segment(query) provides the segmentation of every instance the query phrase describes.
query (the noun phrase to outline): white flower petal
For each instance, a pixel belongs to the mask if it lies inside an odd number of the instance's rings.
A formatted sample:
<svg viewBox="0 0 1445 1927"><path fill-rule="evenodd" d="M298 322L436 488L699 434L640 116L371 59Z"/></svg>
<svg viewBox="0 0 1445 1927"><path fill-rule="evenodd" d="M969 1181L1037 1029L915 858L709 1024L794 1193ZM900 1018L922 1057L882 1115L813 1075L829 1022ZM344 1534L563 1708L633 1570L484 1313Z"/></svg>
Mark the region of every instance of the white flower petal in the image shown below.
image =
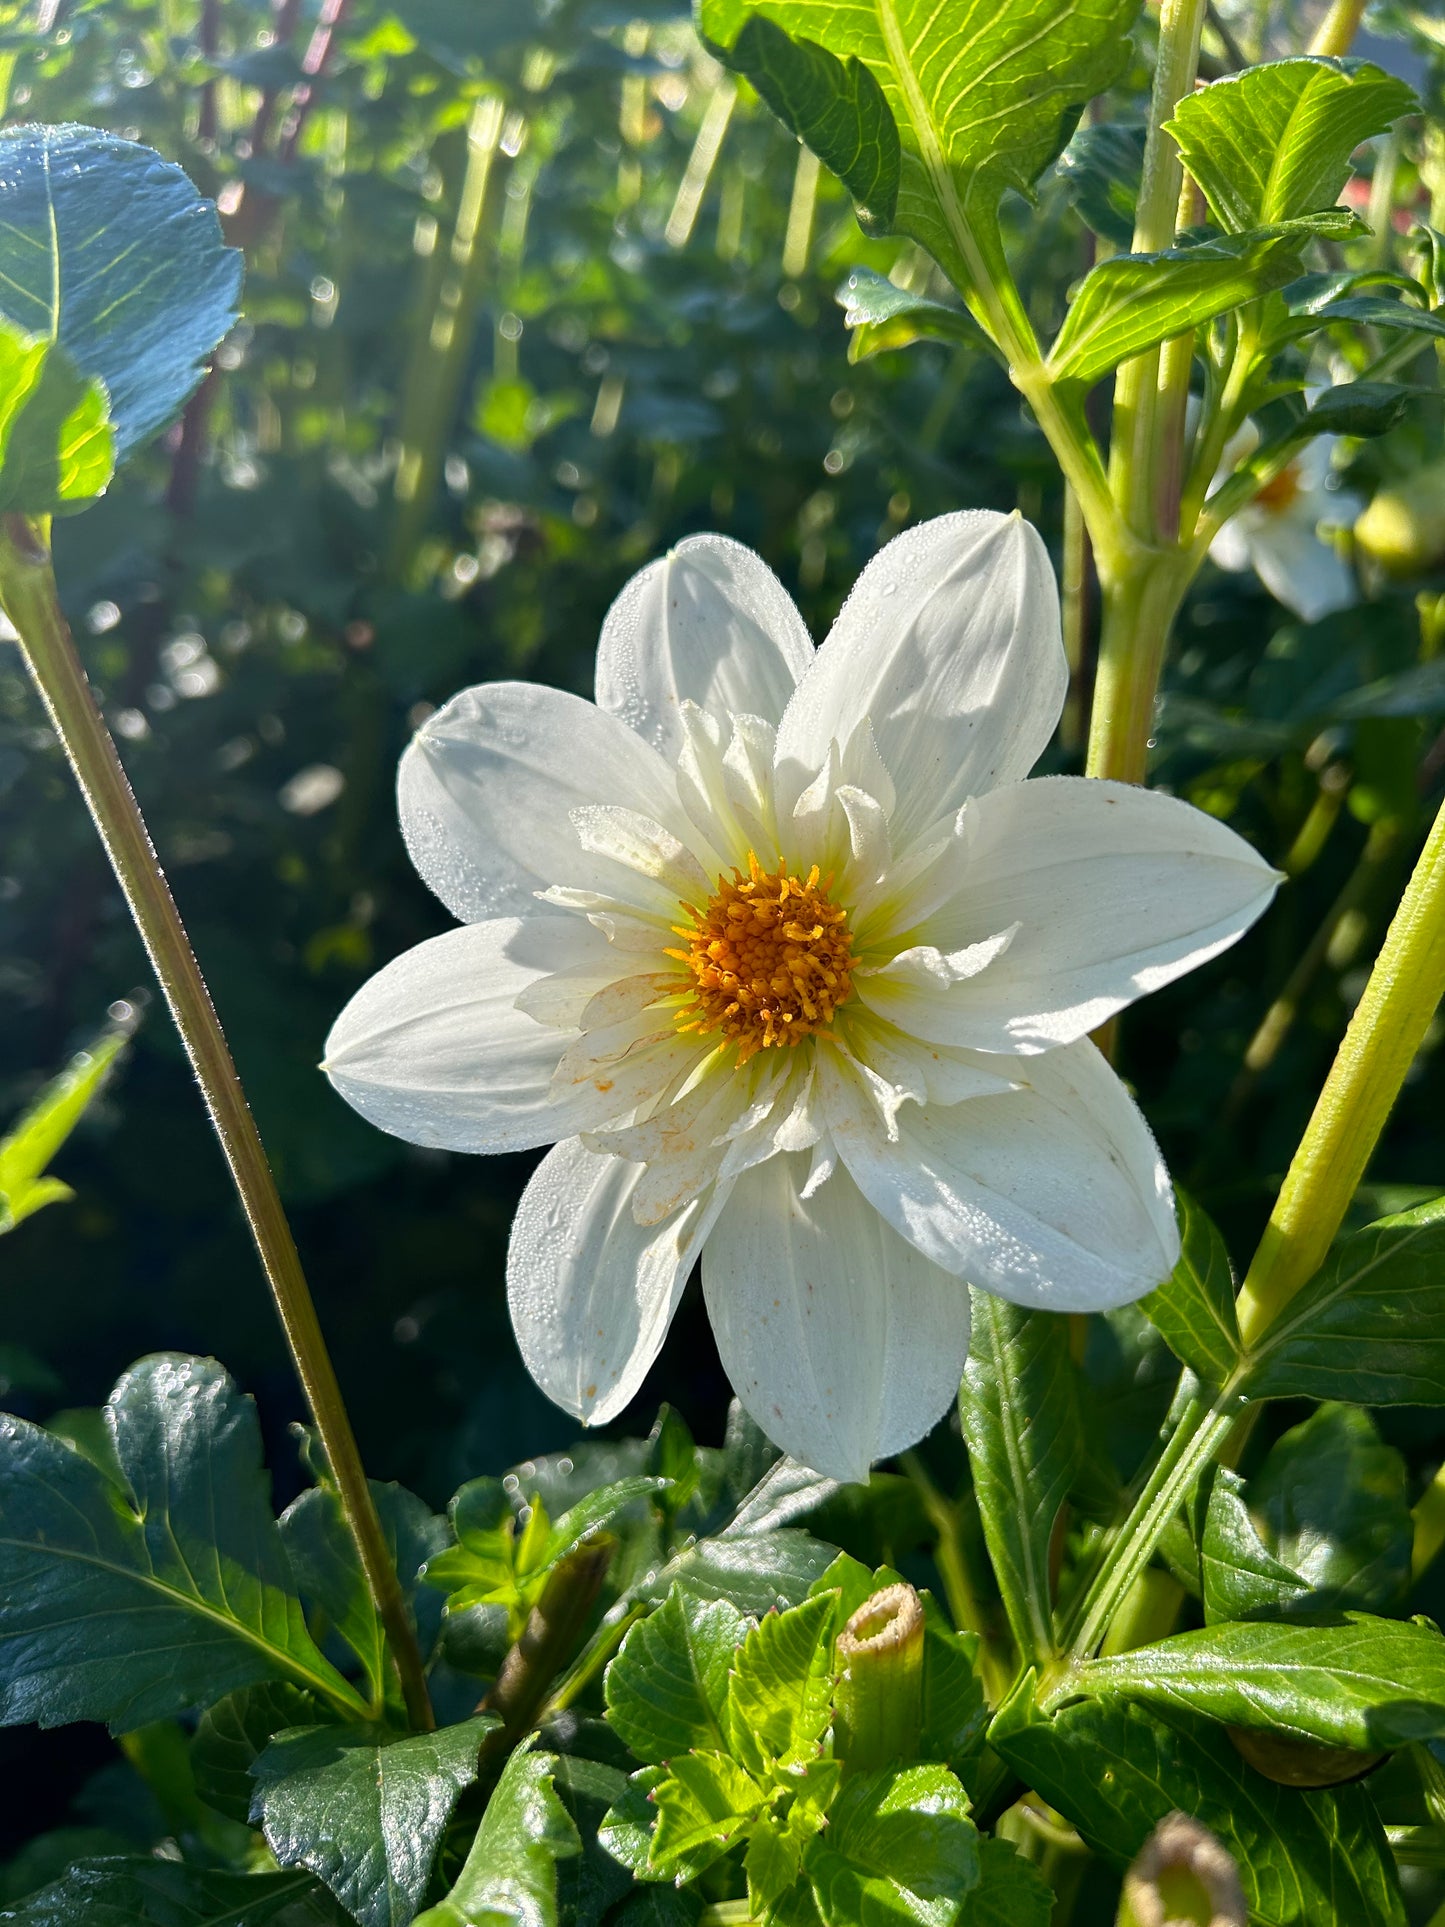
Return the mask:
<svg viewBox="0 0 1445 1927"><path fill-rule="evenodd" d="M538 918L529 923L506 919L465 926L413 947L369 980L342 1011L327 1040L324 1070L339 1093L372 1123L415 1144L461 1151L495 1153L533 1148L583 1126L588 1118L556 1103L549 1086L568 1038L515 1008L515 999L538 980L537 955L546 953L563 966L577 966L588 950L605 951L605 941L580 918Z"/></svg>
<svg viewBox="0 0 1445 1927"><path fill-rule="evenodd" d="M969 1312L966 1288L923 1257L885 1224L844 1170L835 1172L806 1202L801 1194L810 1173L806 1155L778 1156L741 1176L702 1253L704 1293L724 1366L744 1406L767 1434L787 1452L827 1477L865 1481L871 1462L912 1445L943 1415L956 1395L968 1346Z"/></svg>
<svg viewBox="0 0 1445 1927"><path fill-rule="evenodd" d="M867 1065L876 1076L893 1085L903 1098L938 1105L953 1105L978 1096L996 1095L1019 1087L1020 1078L1027 1075L1027 1068L1012 1056L989 1054L927 1042L903 1031L865 1008L851 1013L847 1028L847 1054Z"/></svg>
<svg viewBox="0 0 1445 1927"><path fill-rule="evenodd" d="M673 776L661 758L613 716L564 691L521 682L501 682L466 689L426 721L403 756L397 777L401 827L413 862L423 880L461 921L532 913L538 888L556 883L607 888L608 865L583 853L569 813L578 806L614 803L641 812L671 830L687 831Z"/></svg>
<svg viewBox="0 0 1445 1927"><path fill-rule="evenodd" d="M1328 500L1315 495L1309 503L1309 515L1276 517L1268 526L1248 527L1244 531L1249 557L1259 577L1271 594L1307 624L1353 604L1359 599L1354 574L1348 563L1316 534L1316 524L1327 512Z"/></svg>
<svg viewBox="0 0 1445 1927"><path fill-rule="evenodd" d="M637 1109L661 1098L668 1088L683 1079L696 1062L696 1051L678 1033L668 1012L648 1011L587 1032L567 1044L557 1061L550 1086L551 1096L570 1120L567 1130L590 1131L628 1119Z"/></svg>
<svg viewBox="0 0 1445 1927"><path fill-rule="evenodd" d="M590 1151L573 1137L556 1145L535 1171L514 1218L507 1264L508 1300L517 1341L528 1370L546 1395L584 1423L604 1423L621 1411L636 1393L662 1343L699 1245L722 1199L699 1201L664 1224L642 1228L633 1216L632 1197L643 1167Z"/></svg>
<svg viewBox="0 0 1445 1927"><path fill-rule="evenodd" d="M1084 1041L1018 1064L1027 1087L949 1107L904 1107L897 1116L897 1142L891 1142L842 1052L820 1055L825 1108L838 1152L864 1194L902 1235L949 1272L1018 1303L1063 1311L1096 1311L1136 1300L1164 1280L1178 1257L1178 1236L1168 1178L1146 1124L1117 1077L1091 1043Z"/></svg>
<svg viewBox="0 0 1445 1927"><path fill-rule="evenodd" d="M722 716L706 713L689 701L681 706L683 745L677 759L676 776L680 799L690 821L712 849L724 854L727 862L745 868L749 850L768 860L777 856L778 838L773 792L773 762L776 733L773 725L752 715Z"/></svg>
<svg viewBox="0 0 1445 1927"><path fill-rule="evenodd" d="M703 534L687 538L631 579L608 612L599 645L596 672L596 700L671 761L683 747L680 705L687 699L712 712L755 714L775 723L814 655L811 639L793 601L756 553L721 535Z"/></svg>
<svg viewBox="0 0 1445 1927"><path fill-rule="evenodd" d="M825 765L830 744L847 745L864 717L870 719L876 746L899 792L892 830L896 850L969 797L1024 776L1047 743L1059 716L1067 684L1057 587L1044 545L1034 529L1018 517L969 510L928 521L896 538L865 569L782 719L778 738L778 763L794 767L799 788Z"/></svg>
<svg viewBox="0 0 1445 1927"><path fill-rule="evenodd" d="M1036 1052L1081 1038L1131 1002L1218 955L1255 922L1271 901L1281 878L1241 837L1215 819L1177 798L1102 779L1041 778L993 792L968 806L958 853L956 895L917 931L946 958L986 957L1000 930L1014 932L999 959L957 985L930 982L926 973L903 974L900 966L921 952L906 951L888 970L855 979L858 994L873 1008L919 1038L982 1050Z"/></svg>
<svg viewBox="0 0 1445 1927"><path fill-rule="evenodd" d="M570 814L580 847L590 857L597 859L614 901L628 905L645 918L657 919L669 930L679 917L681 903L705 901L711 890L708 875L692 851L653 819L622 806L593 804L575 807ZM719 860L709 853L711 873L717 874Z"/></svg>

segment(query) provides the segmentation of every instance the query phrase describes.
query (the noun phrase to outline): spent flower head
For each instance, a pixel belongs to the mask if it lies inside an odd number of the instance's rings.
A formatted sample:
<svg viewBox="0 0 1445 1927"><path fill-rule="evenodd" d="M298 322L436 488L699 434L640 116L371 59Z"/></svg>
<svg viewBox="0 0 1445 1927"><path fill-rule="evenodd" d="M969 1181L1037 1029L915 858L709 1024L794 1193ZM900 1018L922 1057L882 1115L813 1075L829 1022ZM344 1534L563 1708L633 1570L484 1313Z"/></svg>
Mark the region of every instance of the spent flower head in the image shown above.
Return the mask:
<svg viewBox="0 0 1445 1927"><path fill-rule="evenodd" d="M1225 949L1263 912L1278 877L1234 832L1176 798L1104 781L1024 778L1053 734L1067 685L1055 581L1040 537L1019 517L964 511L914 527L872 560L819 650L780 583L753 552L717 535L692 536L629 582L603 625L594 704L552 688L507 681L465 691L423 725L400 766L400 819L416 868L463 926L407 952L364 986L334 1025L325 1066L338 1091L373 1122L419 1144L493 1154L553 1144L525 1192L512 1231L507 1287L521 1354L544 1391L584 1421L610 1420L639 1390L696 1258L722 1360L745 1406L778 1444L823 1472L850 1479L922 1436L954 1399L969 1341L969 1285L1043 1308L1091 1311L1139 1298L1166 1277L1179 1251L1169 1181L1143 1117L1087 1034L1127 1004Z"/></svg>

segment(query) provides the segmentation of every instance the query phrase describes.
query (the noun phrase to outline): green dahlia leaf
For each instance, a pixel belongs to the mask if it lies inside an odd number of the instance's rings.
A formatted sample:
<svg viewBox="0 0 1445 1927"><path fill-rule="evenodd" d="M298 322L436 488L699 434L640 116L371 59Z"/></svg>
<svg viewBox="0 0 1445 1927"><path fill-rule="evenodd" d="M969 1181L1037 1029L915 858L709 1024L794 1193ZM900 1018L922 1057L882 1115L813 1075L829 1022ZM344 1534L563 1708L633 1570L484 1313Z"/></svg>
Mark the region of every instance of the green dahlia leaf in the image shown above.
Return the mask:
<svg viewBox="0 0 1445 1927"><path fill-rule="evenodd" d="M67 1185L46 1176L48 1166L73 1131L104 1082L127 1040L121 1032L111 1032L74 1058L64 1072L52 1080L0 1144L0 1232L8 1230L46 1204L72 1196ZM5 397L3 359L6 331L0 326L0 436L3 432ZM0 442L0 464L5 459Z"/></svg>
<svg viewBox="0 0 1445 1927"><path fill-rule="evenodd" d="M1314 1590L1301 1576L1271 1552L1247 1506L1244 1480L1227 1468L1217 1468L1210 1484L1199 1544L1199 1582L1208 1623L1253 1617L1278 1618L1299 1610L1309 1610Z"/></svg>
<svg viewBox="0 0 1445 1927"><path fill-rule="evenodd" d="M1058 160L1057 171L1066 193L1087 226L1114 247L1126 251L1132 246L1147 130L1144 124L1112 121L1078 130Z"/></svg>
<svg viewBox="0 0 1445 1927"><path fill-rule="evenodd" d="M557 1927L557 1862L581 1851L577 1830L554 1791L552 1780L556 1762L553 1756L520 1748L513 1752L492 1794L461 1875L445 1899L418 1917L419 1927Z"/></svg>
<svg viewBox="0 0 1445 1927"><path fill-rule="evenodd" d="M722 1749L723 1731L729 1676L748 1624L729 1602L694 1600L675 1587L658 1610L632 1628L604 1677L608 1721L638 1759L661 1763L694 1749Z"/></svg>
<svg viewBox="0 0 1445 1927"><path fill-rule="evenodd" d="M321 1612L358 1657L374 1703L397 1685L387 1661L385 1634L334 1488L320 1485L304 1493L283 1513L279 1526L298 1589ZM399 1485L369 1482L385 1539L408 1607L418 1627L424 1655L435 1640L442 1601L417 1592L420 1568L447 1543L447 1524L420 1499Z"/></svg>
<svg viewBox="0 0 1445 1927"><path fill-rule="evenodd" d="M831 1719L832 1682L831 1669L836 1599L824 1593L785 1613L768 1615L748 1633L736 1656L727 1707L730 1750L740 1759L758 1768L771 1761L802 1762L814 1754Z"/></svg>
<svg viewBox="0 0 1445 1927"><path fill-rule="evenodd" d="M1346 239L1359 228L1354 216L1343 210L1329 210L1320 216L1177 246L1156 253L1115 255L1098 264L1084 279L1049 354L1048 365L1055 380L1091 384L1120 363L1285 284L1297 277L1301 250L1320 233Z"/></svg>
<svg viewBox="0 0 1445 1927"><path fill-rule="evenodd" d="M1227 1250L1216 1226L1195 1200L1180 1190L1176 1195L1181 1234L1181 1256L1170 1278L1142 1301L1142 1307L1176 1356L1203 1380L1217 1387L1223 1385L1238 1361L1241 1345L1235 1309L1235 1281Z"/></svg>
<svg viewBox="0 0 1445 1927"><path fill-rule="evenodd" d="M1318 1273L1303 1287L1265 1334L1248 1374L1248 1391L1252 1396L1336 1399L1371 1405L1445 1403L1445 1197L1413 1210L1384 1219L1340 1241Z"/></svg>
<svg viewBox="0 0 1445 1927"><path fill-rule="evenodd" d="M938 340L992 350L992 345L967 311L896 286L884 276L863 268L852 270L835 295L845 312L844 321L849 334L849 361L855 363L882 352L905 348L923 340Z"/></svg>
<svg viewBox="0 0 1445 1927"><path fill-rule="evenodd" d="M0 510L40 515L76 509L104 492L114 471L114 441L104 389L80 375L64 348L0 318Z"/></svg>
<svg viewBox="0 0 1445 1927"><path fill-rule="evenodd" d="M480 1743L499 1722L485 1715L435 1732L402 1737L390 1732L319 1726L285 1732L272 1740L254 1768L256 1788L251 1817L261 1825L269 1847L283 1866L305 1865L323 1881L363 1927L408 1927L425 1892L442 1834L460 1792L477 1778Z"/></svg>
<svg viewBox="0 0 1445 1927"><path fill-rule="evenodd" d="M733 68L750 79L789 126L835 168L865 205L874 228L895 228L918 240L958 278L969 278L968 256L999 254L995 213L1009 187L1025 192L1070 138L1083 105L1117 76L1129 56L1128 32L1138 0L1013 0L1005 7L988 0L800 0L696 0L699 29ZM897 178L872 91L857 83L847 92L853 62L867 70L896 133ZM829 156L867 155L867 174L851 177ZM771 76L784 62L797 78L786 93ZM816 61L802 42L828 56L832 69ZM809 60L812 85L805 91L801 77ZM825 116L829 150L818 144ZM780 35L793 43L786 56L779 49Z"/></svg>
<svg viewBox="0 0 1445 1927"><path fill-rule="evenodd" d="M1054 1650L1048 1551L1056 1520L1085 1452L1075 1370L1069 1352L1067 1319L1050 1313L1023 1310L986 1292L972 1293L973 1335L960 1396L960 1413L988 1548L1013 1633L1023 1653L1038 1657Z"/></svg>
<svg viewBox="0 0 1445 1927"><path fill-rule="evenodd" d="M223 1872L150 1857L102 1859L76 1865L61 1879L0 1913L0 1921L16 1927L344 1927L345 1918L325 1889L304 1871L246 1875Z"/></svg>
<svg viewBox="0 0 1445 1927"><path fill-rule="evenodd" d="M1382 1440L1368 1412L1336 1403L1324 1405L1279 1438L1249 1482L1247 1494L1249 1509L1272 1553L1310 1588L1310 1610L1321 1612L1353 1607L1368 1610L1391 1610L1402 1602L1410 1582L1413 1535L1406 1464L1401 1454Z"/></svg>
<svg viewBox="0 0 1445 1927"><path fill-rule="evenodd" d="M1073 1824L1093 1848L1119 1869L1131 1862L1157 1824L1172 1810L1183 1811L1218 1835L1239 1866L1253 1927L1316 1927L1319 1922L1349 1921L1352 1927L1404 1927L1405 1914L1388 1845L1368 1792L1358 1784L1308 1791L1278 1785L1247 1766L1221 1725L1175 1707L1166 1711L1119 1699L1077 1702L1047 1721L1034 1714L1028 1685L1003 1706L990 1731L990 1741L1020 1776Z"/></svg>
<svg viewBox="0 0 1445 1927"><path fill-rule="evenodd" d="M936 1603L927 1594L923 1595L926 1618L922 1715L919 1748L920 1756L940 1761L958 1771L975 1757L982 1745L990 1711L975 1669L979 1643L977 1634L956 1632L947 1623Z"/></svg>
<svg viewBox="0 0 1445 1927"><path fill-rule="evenodd" d="M204 373L204 361L235 321L243 271L241 254L224 246L214 205L202 199L183 172L146 147L88 127L25 125L0 132L0 312L29 334L58 343L84 379L104 383L118 459L159 431L175 416Z"/></svg>
<svg viewBox="0 0 1445 1927"><path fill-rule="evenodd" d="M1388 296L1360 294L1334 301L1313 311L1315 319L1321 322L1349 322L1388 329L1445 337L1445 317Z"/></svg>
<svg viewBox="0 0 1445 1927"><path fill-rule="evenodd" d="M253 1768L275 1734L287 1728L316 1725L324 1712L312 1696L286 1684L265 1683L239 1690L205 1711L200 1720L190 1749L191 1767L199 1797L227 1818L248 1824L255 1792Z"/></svg>
<svg viewBox="0 0 1445 1927"><path fill-rule="evenodd" d="M355 1692L317 1649L305 1625L270 1504L255 1410L215 1362L164 1354L139 1362L121 1379L105 1412L107 1434L127 1489L122 1491L93 1460L33 1424L0 1416L0 1719L5 1723L104 1720L117 1732L211 1703L242 1686L273 1679L304 1688L348 1714L364 1711Z"/></svg>
<svg viewBox="0 0 1445 1927"><path fill-rule="evenodd" d="M985 1836L979 1839L980 1865L979 1883L965 1901L959 1927L1050 1927L1055 1897L1046 1880L1005 1841Z"/></svg>
<svg viewBox="0 0 1445 1927"><path fill-rule="evenodd" d="M744 1834L766 1803L766 1790L727 1754L694 1751L673 1761L668 1777L657 1784L652 1793L658 1816L651 1849L651 1864L658 1873L679 1873L690 1877L721 1856Z"/></svg>
<svg viewBox="0 0 1445 1927"><path fill-rule="evenodd" d="M1345 182L1353 149L1419 106L1412 88L1369 63L1310 56L1264 63L1214 83L1182 99L1167 127L1178 143L1185 166L1203 190L1216 217L1227 230L1237 234L1332 206Z"/></svg>
<svg viewBox="0 0 1445 1927"><path fill-rule="evenodd" d="M846 1781L830 1812L828 1830L809 1844L804 1860L818 1909L828 1927L854 1927L854 1923L898 1923L898 1927L944 1927L958 1916L961 1899L977 1885L980 1874L978 1839L962 1785L941 1766L913 1766L860 1775Z"/></svg>
<svg viewBox="0 0 1445 1927"><path fill-rule="evenodd" d="M1166 1707L1177 1706L1232 1725L1261 1728L1278 1736L1363 1752L1377 1752L1445 1735L1445 1636L1432 1626L1348 1613L1314 1625L1261 1621L1209 1626L1085 1665L1078 1675L1080 1687L1092 1696L1116 1694Z"/></svg>

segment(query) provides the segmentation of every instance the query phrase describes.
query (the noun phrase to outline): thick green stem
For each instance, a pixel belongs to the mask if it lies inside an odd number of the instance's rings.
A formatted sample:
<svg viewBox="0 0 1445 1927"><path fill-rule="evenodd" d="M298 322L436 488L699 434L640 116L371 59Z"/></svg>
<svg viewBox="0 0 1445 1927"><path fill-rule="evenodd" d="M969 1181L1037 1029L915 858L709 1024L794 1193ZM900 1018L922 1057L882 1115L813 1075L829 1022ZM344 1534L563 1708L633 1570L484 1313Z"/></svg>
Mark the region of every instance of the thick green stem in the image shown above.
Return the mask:
<svg viewBox="0 0 1445 1927"><path fill-rule="evenodd" d="M1172 622L1193 571L1188 556L1178 551L1162 551L1104 584L1104 608L1086 767L1087 775L1141 784L1145 776L1159 680Z"/></svg>
<svg viewBox="0 0 1445 1927"><path fill-rule="evenodd" d="M1282 1188L1238 1299L1239 1328L1246 1347L1251 1345L1320 1266L1344 1216L1445 989L1445 811L1442 807L1408 884Z"/></svg>
<svg viewBox="0 0 1445 1927"><path fill-rule="evenodd" d="M1157 348L1122 365L1116 379L1110 479L1114 497L1131 529L1140 540L1150 544L1169 538L1161 523L1158 477L1162 454L1157 426L1161 416L1171 420L1178 413L1180 382L1187 391L1189 355ZM1177 145L1164 128L1181 99L1193 90L1198 63L1200 37L1206 9L1204 0L1161 0L1159 44L1132 248L1136 254L1167 249L1174 240L1183 176Z"/></svg>
<svg viewBox="0 0 1445 1927"><path fill-rule="evenodd" d="M1116 381L1109 482L1118 518L1130 540L1098 554L1104 612L1086 768L1089 775L1139 783L1144 779L1156 695L1170 626L1192 571L1176 549L1181 457L1192 342L1185 340L1135 358L1120 368ZM1161 0L1159 45L1133 245L1134 252L1155 252L1173 243L1184 175L1177 148L1164 124L1195 83L1205 0Z"/></svg>
<svg viewBox="0 0 1445 1927"><path fill-rule="evenodd" d="M417 1728L435 1725L416 1641L296 1248L261 1142L207 989L114 743L96 704L58 601L46 526L11 514L0 524L0 602L14 625L24 658L69 760L181 1035L247 1218L299 1376L331 1467L346 1518L399 1675L409 1717Z"/></svg>
<svg viewBox="0 0 1445 1927"><path fill-rule="evenodd" d="M1310 54L1339 57L1348 53L1364 16L1367 0L1335 0L1310 44Z"/></svg>

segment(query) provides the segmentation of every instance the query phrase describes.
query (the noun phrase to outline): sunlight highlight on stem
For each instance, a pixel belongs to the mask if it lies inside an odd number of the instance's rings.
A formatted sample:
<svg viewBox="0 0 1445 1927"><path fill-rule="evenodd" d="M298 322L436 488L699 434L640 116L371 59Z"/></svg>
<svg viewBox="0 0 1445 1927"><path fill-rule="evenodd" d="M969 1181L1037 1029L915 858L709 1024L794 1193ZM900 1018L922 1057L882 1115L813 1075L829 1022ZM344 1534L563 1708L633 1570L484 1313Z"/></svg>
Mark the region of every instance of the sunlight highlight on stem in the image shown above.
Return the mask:
<svg viewBox="0 0 1445 1927"><path fill-rule="evenodd" d="M297 1370L336 1481L340 1501L377 1611L384 1625L412 1724L428 1731L435 1725L416 1641L305 1277L265 1153L207 989L114 743L98 708L58 601L45 524L8 514L0 528L0 599L18 634L22 653L70 763L177 1025L241 1201Z"/></svg>
<svg viewBox="0 0 1445 1927"><path fill-rule="evenodd" d="M1240 1331L1246 1347L1254 1343L1323 1262L1445 990L1445 811L1442 807L1411 877L1282 1188L1237 1302Z"/></svg>

